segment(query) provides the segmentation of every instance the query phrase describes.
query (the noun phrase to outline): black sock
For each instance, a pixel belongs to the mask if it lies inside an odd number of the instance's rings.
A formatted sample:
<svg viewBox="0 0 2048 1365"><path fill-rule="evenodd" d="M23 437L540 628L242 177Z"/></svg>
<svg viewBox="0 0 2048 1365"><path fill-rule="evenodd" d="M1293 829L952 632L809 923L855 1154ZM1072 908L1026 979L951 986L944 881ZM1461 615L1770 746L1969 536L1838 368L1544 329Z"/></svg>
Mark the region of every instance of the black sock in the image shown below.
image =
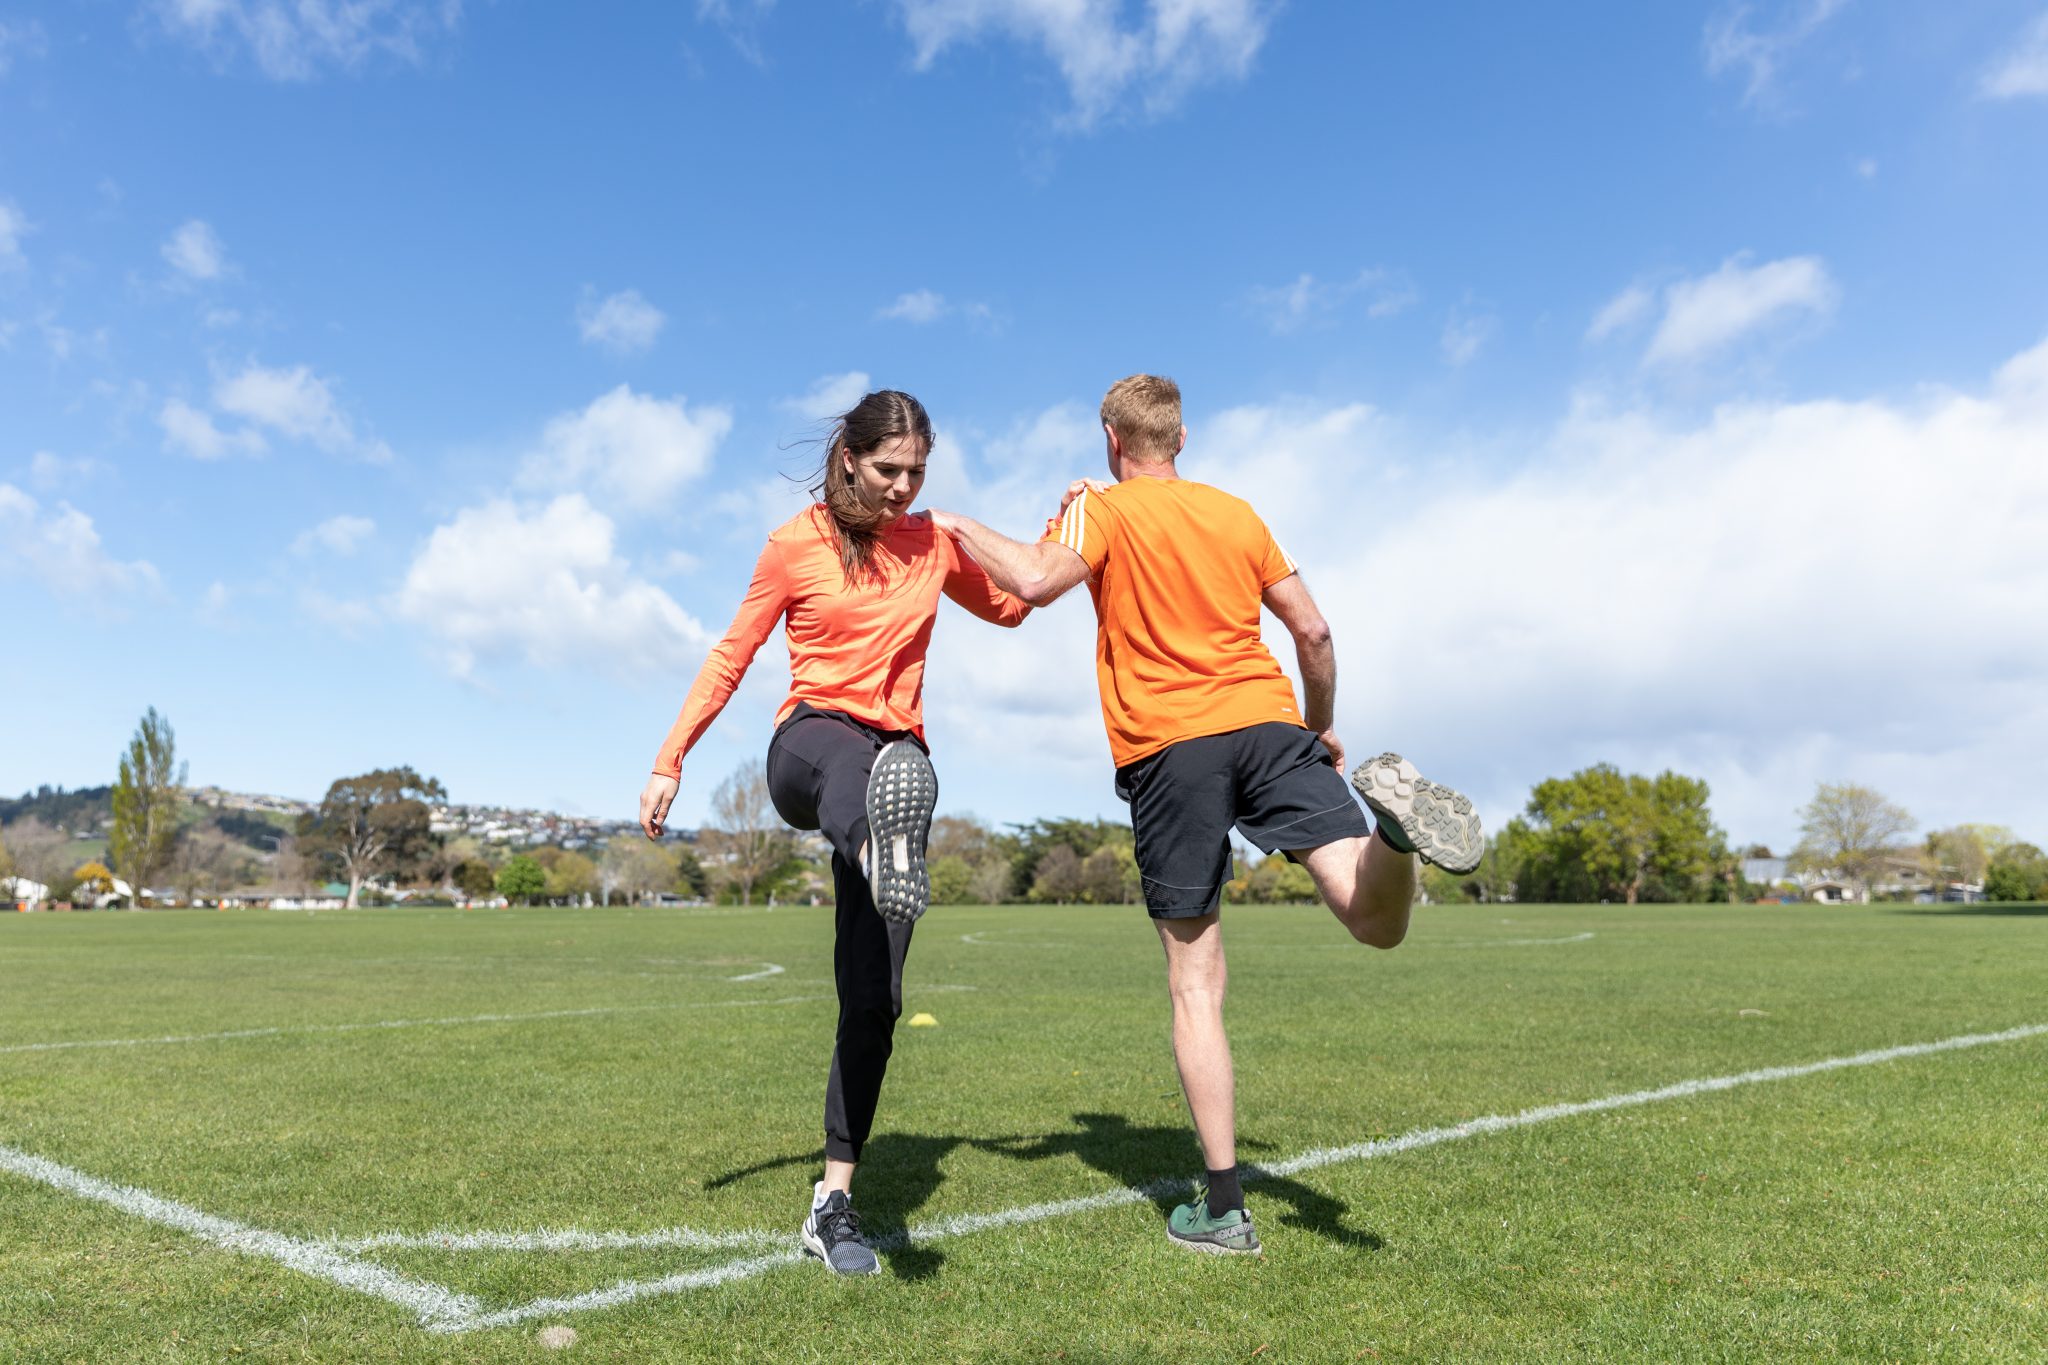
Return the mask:
<svg viewBox="0 0 2048 1365"><path fill-rule="evenodd" d="M1409 854L1417 852L1415 846L1409 842L1398 824L1389 818L1375 816L1375 832L1381 839L1398 852Z"/></svg>
<svg viewBox="0 0 2048 1365"><path fill-rule="evenodd" d="M1237 1165L1223 1170L1211 1170L1207 1172L1208 1182L1206 1205L1209 1215L1213 1217L1235 1210L1241 1211L1244 1206Z"/></svg>

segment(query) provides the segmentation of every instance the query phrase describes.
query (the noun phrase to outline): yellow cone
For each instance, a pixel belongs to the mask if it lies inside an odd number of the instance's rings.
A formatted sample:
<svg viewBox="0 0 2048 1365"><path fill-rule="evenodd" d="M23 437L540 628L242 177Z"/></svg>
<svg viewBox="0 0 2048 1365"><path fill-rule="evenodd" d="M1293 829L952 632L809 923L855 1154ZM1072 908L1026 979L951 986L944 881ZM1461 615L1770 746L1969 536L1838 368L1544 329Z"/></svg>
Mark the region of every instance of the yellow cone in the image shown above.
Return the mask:
<svg viewBox="0 0 2048 1365"><path fill-rule="evenodd" d="M908 1025L912 1027L929 1027L936 1026L938 1021L932 1014L925 1012L920 1012L913 1015L908 1021Z"/></svg>

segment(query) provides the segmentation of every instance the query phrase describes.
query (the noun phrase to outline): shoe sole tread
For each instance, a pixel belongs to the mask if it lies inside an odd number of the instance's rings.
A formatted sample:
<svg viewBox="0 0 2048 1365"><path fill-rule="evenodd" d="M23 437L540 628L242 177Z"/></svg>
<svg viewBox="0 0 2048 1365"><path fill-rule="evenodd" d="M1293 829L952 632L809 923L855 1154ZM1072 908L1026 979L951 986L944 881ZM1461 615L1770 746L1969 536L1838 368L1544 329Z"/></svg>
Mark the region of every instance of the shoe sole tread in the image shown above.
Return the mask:
<svg viewBox="0 0 2048 1365"><path fill-rule="evenodd" d="M1460 876L1475 870L1484 853L1484 831L1469 799L1461 793L1423 777L1412 765L1395 753L1385 753L1354 770L1352 782L1375 816L1392 820L1423 860Z"/></svg>

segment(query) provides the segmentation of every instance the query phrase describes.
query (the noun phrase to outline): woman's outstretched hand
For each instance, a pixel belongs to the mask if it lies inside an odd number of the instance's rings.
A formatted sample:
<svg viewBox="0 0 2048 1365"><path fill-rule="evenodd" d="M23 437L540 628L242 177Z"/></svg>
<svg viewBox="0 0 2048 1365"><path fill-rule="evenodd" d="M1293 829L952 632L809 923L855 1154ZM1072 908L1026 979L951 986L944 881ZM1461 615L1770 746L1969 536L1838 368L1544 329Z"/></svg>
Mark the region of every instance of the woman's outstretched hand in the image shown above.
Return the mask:
<svg viewBox="0 0 2048 1365"><path fill-rule="evenodd" d="M656 772L651 775L640 797L639 822L647 837L652 840L661 838L665 831L667 814L679 788L679 778Z"/></svg>

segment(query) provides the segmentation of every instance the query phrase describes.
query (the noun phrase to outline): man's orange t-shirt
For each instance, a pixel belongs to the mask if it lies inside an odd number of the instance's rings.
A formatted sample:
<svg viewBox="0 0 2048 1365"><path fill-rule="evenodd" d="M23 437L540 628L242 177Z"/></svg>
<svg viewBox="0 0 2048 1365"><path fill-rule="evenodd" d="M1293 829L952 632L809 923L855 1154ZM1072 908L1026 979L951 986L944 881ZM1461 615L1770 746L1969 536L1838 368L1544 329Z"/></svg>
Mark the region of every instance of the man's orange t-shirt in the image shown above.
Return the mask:
<svg viewBox="0 0 2048 1365"><path fill-rule="evenodd" d="M1139 477L1077 496L1045 534L1084 558L1098 617L1097 668L1101 703L1113 759L1120 768L1181 740L1223 733L1270 721L1304 725L1292 685L1259 635L1263 591L1297 571L1250 504L1218 489L1188 480Z"/></svg>
<svg viewBox="0 0 2048 1365"><path fill-rule="evenodd" d="M750 587L727 633L709 653L655 762L654 772L677 776L684 756L722 709L761 646L785 615L792 687L777 716L778 725L802 702L848 715L879 729L917 733L922 738L922 685L926 655L941 591L981 619L1014 627L1030 612L1027 604L995 587L980 566L921 514L903 517L880 537L872 560L876 573L848 582L841 564L834 524L823 504L814 504L772 533L759 558Z"/></svg>

